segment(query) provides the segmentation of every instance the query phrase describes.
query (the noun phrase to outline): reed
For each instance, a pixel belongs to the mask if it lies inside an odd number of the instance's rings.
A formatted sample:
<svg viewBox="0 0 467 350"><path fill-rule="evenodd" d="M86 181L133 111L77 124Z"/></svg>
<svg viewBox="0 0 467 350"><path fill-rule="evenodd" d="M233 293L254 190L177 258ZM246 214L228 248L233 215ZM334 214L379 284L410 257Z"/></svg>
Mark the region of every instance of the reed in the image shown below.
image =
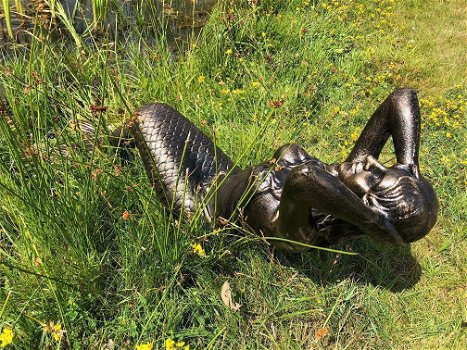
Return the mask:
<svg viewBox="0 0 467 350"><path fill-rule="evenodd" d="M461 28L458 2L417 1L277 1L219 2L201 31L189 26L187 38L179 38L171 33L170 16L175 16L175 8L165 7L162 14L153 2L134 1L136 17L127 16L118 2L96 2L93 18L80 23L80 11L67 13L59 1L49 0L47 14L54 17L58 24L33 28L34 37L28 45L14 45L0 52L0 334L14 333L14 349L92 348L169 348L183 342L191 348L224 349L346 349L372 348L463 349L465 342L463 290L465 263L465 135L466 87L458 73L445 81L437 74L447 54L462 68L457 42L449 40L455 28ZM122 165L118 151L106 141L106 135L129 118L137 107L156 100L172 105L204 131L241 168L268 160L279 146L292 141L303 145L311 154L328 163L342 160L376 106L395 88L402 85L418 87L424 120L420 158L423 172L433 182L442 203L439 222L427 238L404 249L388 248L363 237L331 247L331 252L311 248L308 253L293 255L272 249L267 240L231 224L217 228L203 221L199 212L191 222L178 221L158 202L137 152ZM228 280L234 301L242 306L233 312L221 299L221 288ZM446 19L435 41L433 31L419 32L417 27L433 28L432 16ZM111 35L95 30L116 13ZM437 41L443 42L443 52L428 50ZM393 162L390 148L383 153L383 161ZM427 66L427 54L435 63ZM95 129L90 138L88 124ZM432 87L446 84L441 91Z"/></svg>
<svg viewBox="0 0 467 350"><path fill-rule="evenodd" d="M9 0L2 0L3 11L4 15L5 22L7 27L8 35L11 38L9 39L14 39L14 36L12 26L12 22L11 13L10 4Z"/></svg>

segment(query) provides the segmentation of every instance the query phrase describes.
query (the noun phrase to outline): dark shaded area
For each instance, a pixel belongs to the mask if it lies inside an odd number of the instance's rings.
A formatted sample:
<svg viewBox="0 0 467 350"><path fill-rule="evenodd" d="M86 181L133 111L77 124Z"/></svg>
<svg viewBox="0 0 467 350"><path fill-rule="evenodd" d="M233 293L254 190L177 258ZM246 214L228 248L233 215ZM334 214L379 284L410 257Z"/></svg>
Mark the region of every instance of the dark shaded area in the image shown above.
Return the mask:
<svg viewBox="0 0 467 350"><path fill-rule="evenodd" d="M275 250L275 257L281 264L292 267L308 277L315 282L324 286L338 283L344 279L352 279L361 284L369 284L389 290L396 293L414 287L420 279L421 273L420 265L411 253L410 246L396 247L381 244L361 235L331 248L345 251L358 253L358 256L352 256L318 250L313 250L303 254L293 254Z"/></svg>
<svg viewBox="0 0 467 350"><path fill-rule="evenodd" d="M366 236L361 235L349 238L340 243L328 247L332 249L359 254L357 255L348 255L316 249L312 249L304 253L294 253L274 248L258 242L240 243L239 237L232 236L224 239L223 246L229 247L230 254L225 255L221 258L215 258L204 262L214 274L221 276L235 278L237 272L241 269L238 261L247 261L247 250L261 250L261 254L264 258L273 260L273 264L278 264L292 268L317 284L324 286L335 285L346 279L350 279L362 285L371 285L383 288L394 293L398 293L413 288L419 281L422 273L420 264L412 254L410 245L397 247L377 242ZM197 285L198 275L203 270L201 266L185 264L180 274L178 285L183 288L191 288Z"/></svg>

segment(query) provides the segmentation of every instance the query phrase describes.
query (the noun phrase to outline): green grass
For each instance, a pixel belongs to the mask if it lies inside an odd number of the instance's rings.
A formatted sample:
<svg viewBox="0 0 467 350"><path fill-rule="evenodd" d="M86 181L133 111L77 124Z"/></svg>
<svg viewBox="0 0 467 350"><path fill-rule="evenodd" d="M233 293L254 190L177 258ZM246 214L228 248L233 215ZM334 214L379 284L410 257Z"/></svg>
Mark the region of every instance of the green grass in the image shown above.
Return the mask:
<svg viewBox="0 0 467 350"><path fill-rule="evenodd" d="M116 349L134 349L137 344L154 343L154 349L162 349L167 338L186 342L194 349L462 349L465 343L466 207L466 89L464 77L443 64L445 57L454 57L462 65L456 44L442 38L463 22L460 18L437 29L436 41L443 42L443 50L432 53L430 32L418 31L415 38L408 29L412 18L424 29L438 16L459 11L456 2L402 2L365 0L348 2L266 1L239 4L221 3L214 10L200 36L194 36L175 58L155 18L150 26L122 23L126 30L112 42L97 34L72 32L67 44L52 40L54 34L36 27L37 38L27 47L14 47L2 53L0 75L0 272L0 329L13 328L15 349L104 349L114 343ZM98 138L123 121L141 104L160 100L176 107L211 137L222 149L243 167L269 159L277 147L287 142L299 142L313 155L327 162L341 161L372 112L391 91L402 84L417 87L422 98L423 127L421 157L422 172L431 179L439 196L441 208L438 224L426 238L403 249L386 247L363 237L333 247L360 254L356 256L313 250L300 256L275 251L259 238L227 228L217 229L197 221L191 224L175 221L157 201L137 155L130 166L119 167L118 152L104 141L90 149L76 125L84 119L96 125ZM230 281L234 300L242 305L238 312L231 311L220 299L223 282ZM194 254L190 245L200 242L206 253L204 257ZM50 332L50 321L60 324L65 333L55 332ZM394 161L390 146L384 156L388 162ZM329 331L323 338L315 337L319 328ZM107 106L105 112L93 112L92 106ZM67 149L68 155L59 153L60 146ZM70 25L62 24L62 33Z"/></svg>

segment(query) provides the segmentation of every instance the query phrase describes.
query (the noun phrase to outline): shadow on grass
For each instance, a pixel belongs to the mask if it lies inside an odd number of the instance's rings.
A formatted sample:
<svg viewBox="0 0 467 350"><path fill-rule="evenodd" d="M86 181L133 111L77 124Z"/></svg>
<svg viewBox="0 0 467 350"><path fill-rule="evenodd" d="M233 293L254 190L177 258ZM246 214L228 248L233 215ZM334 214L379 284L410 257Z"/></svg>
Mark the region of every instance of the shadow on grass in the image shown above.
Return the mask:
<svg viewBox="0 0 467 350"><path fill-rule="evenodd" d="M410 246L402 247L391 247L373 241L365 237L359 237L332 248L358 253L358 256L345 255L316 250L303 254L293 254L276 251L276 258L281 264L293 267L317 283L324 285L336 284L345 279L352 279L358 283L374 285L397 293L412 288L419 281L421 274L421 267L411 253Z"/></svg>

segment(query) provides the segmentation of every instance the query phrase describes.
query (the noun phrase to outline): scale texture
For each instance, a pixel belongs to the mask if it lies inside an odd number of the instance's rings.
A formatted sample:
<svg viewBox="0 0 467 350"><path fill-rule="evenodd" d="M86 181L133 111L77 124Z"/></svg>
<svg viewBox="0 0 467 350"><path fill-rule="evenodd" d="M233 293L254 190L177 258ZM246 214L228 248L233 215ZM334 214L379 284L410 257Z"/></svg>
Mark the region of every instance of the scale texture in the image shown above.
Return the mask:
<svg viewBox="0 0 467 350"><path fill-rule="evenodd" d="M195 212L217 175L225 174L233 167L232 162L204 133L177 111L168 105L157 103L146 105L137 110L135 116L129 126L141 155L148 175L152 184L155 188L159 198L178 215L189 216Z"/></svg>

